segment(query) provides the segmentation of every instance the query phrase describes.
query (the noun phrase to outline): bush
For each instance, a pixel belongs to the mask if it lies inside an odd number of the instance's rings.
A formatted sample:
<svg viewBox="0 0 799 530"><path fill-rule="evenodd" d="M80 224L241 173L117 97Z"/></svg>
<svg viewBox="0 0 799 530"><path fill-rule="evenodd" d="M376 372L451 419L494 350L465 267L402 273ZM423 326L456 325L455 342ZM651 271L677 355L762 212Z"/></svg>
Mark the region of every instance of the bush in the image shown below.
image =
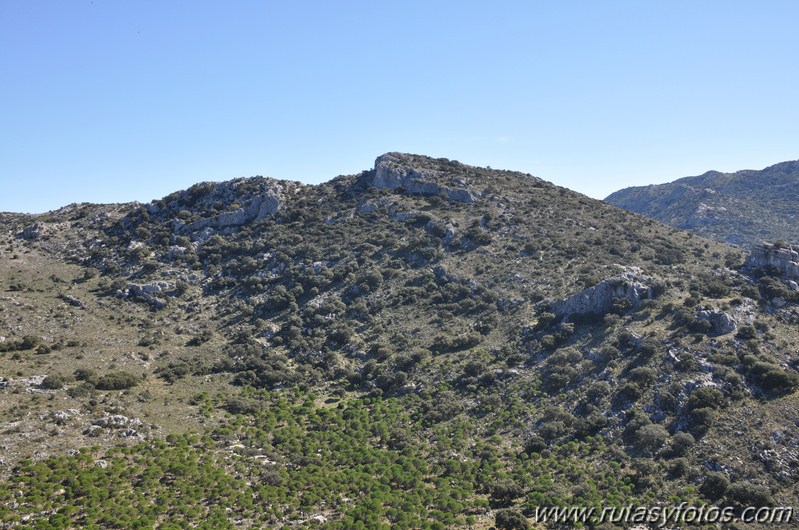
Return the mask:
<svg viewBox="0 0 799 530"><path fill-rule="evenodd" d="M725 401L724 394L719 390L712 387L702 387L693 391L690 396L688 402L688 406L689 410L704 408L718 409L722 407Z"/></svg>
<svg viewBox="0 0 799 530"><path fill-rule="evenodd" d="M498 530L525 530L529 529L529 523L523 514L515 510L501 510L496 513L495 523Z"/></svg>
<svg viewBox="0 0 799 530"><path fill-rule="evenodd" d="M520 497L524 494L524 490L514 481L510 479L500 479L494 486L491 491L491 499L496 502L502 504L507 504Z"/></svg>
<svg viewBox="0 0 799 530"><path fill-rule="evenodd" d="M682 432L678 432L673 437L671 441L671 453L675 456L684 456L695 443L695 439L690 433Z"/></svg>
<svg viewBox="0 0 799 530"><path fill-rule="evenodd" d="M101 390L122 390L134 387L139 382L140 378L134 374L127 372L112 372L99 378L97 382L96 387Z"/></svg>
<svg viewBox="0 0 799 530"><path fill-rule="evenodd" d="M53 390L58 390L64 387L67 381L63 375L57 374L49 375L42 381L41 386L42 389Z"/></svg>
<svg viewBox="0 0 799 530"><path fill-rule="evenodd" d="M732 501L742 506L762 507L774 505L774 500L769 489L765 486L747 483L737 482L727 488L726 493L726 497Z"/></svg>
<svg viewBox="0 0 799 530"><path fill-rule="evenodd" d="M609 383L605 381L596 381L590 385L586 391L585 397L592 403L596 404L600 402L603 398L609 395L611 391L611 387Z"/></svg>
<svg viewBox="0 0 799 530"><path fill-rule="evenodd" d="M19 344L18 349L23 350L28 350L32 349L40 344L41 340L38 336L31 335L24 336Z"/></svg>
<svg viewBox="0 0 799 530"><path fill-rule="evenodd" d="M704 497L711 501L715 501L723 497L726 493L729 486L729 481L725 474L716 472L712 472L707 475L699 490Z"/></svg>
<svg viewBox="0 0 799 530"><path fill-rule="evenodd" d="M656 424L649 424L642 427L635 432L635 443L637 447L654 453L664 445L668 438L668 433L663 426Z"/></svg>
<svg viewBox="0 0 799 530"><path fill-rule="evenodd" d="M532 434L525 440L524 445L524 451L529 454L534 453L540 453L546 449L547 449L548 445L544 439L540 435Z"/></svg>
<svg viewBox="0 0 799 530"><path fill-rule="evenodd" d="M85 397L94 394L95 390L94 384L84 381L84 382L67 390L67 393L70 397L75 398Z"/></svg>
<svg viewBox="0 0 799 530"><path fill-rule="evenodd" d="M693 409L690 413L692 431L699 436L703 436L708 431L715 421L715 410L707 407Z"/></svg>
<svg viewBox="0 0 799 530"><path fill-rule="evenodd" d="M747 340L756 338L757 334L756 330L753 326L746 325L739 327L736 337L743 340Z"/></svg>
<svg viewBox="0 0 799 530"><path fill-rule="evenodd" d="M749 367L748 373L755 381L760 386L766 391L783 392L791 392L799 388L799 375L794 371L787 371L774 364L765 362L759 361Z"/></svg>
<svg viewBox="0 0 799 530"><path fill-rule="evenodd" d="M670 462L669 467L669 476L673 479L681 477L686 475L690 470L690 465L689 461L685 458L676 458Z"/></svg>
<svg viewBox="0 0 799 530"><path fill-rule="evenodd" d="M657 378L657 372L653 368L647 367L637 367L629 371L629 380L635 383L642 387L646 387L654 383Z"/></svg>
<svg viewBox="0 0 799 530"><path fill-rule="evenodd" d="M94 370L87 368L77 368L73 373L74 378L78 381L86 381L94 384L96 382L97 378L96 372Z"/></svg>
<svg viewBox="0 0 799 530"><path fill-rule="evenodd" d="M167 366L157 368L154 373L168 383L173 383L178 380L183 378L191 373L191 368L189 364L182 360L171 361Z"/></svg>

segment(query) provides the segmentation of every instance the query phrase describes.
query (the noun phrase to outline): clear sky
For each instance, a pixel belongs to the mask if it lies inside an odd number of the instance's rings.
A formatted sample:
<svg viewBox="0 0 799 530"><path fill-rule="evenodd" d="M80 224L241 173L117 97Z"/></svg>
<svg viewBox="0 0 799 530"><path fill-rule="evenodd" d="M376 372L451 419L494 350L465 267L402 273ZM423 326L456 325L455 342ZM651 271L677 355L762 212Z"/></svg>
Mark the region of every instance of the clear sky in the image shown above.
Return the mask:
<svg viewBox="0 0 799 530"><path fill-rule="evenodd" d="M317 183L372 167L375 157L387 151L403 151L528 172L600 199L621 187L668 181L710 170L757 169L799 156L799 1L466 1L338 1L0 0L0 211L42 212L73 202L149 201L200 181L259 175Z"/></svg>

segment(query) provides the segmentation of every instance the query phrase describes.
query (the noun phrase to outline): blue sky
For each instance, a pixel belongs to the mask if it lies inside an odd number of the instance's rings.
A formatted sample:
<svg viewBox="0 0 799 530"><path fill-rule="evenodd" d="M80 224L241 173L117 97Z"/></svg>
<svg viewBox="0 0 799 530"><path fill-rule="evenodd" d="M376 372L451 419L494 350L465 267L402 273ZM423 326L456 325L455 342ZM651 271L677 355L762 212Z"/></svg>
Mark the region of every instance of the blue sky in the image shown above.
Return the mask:
<svg viewBox="0 0 799 530"><path fill-rule="evenodd" d="M598 198L623 187L672 180L710 170L756 169L799 157L799 42L797 2L675 1L521 1L517 2L355 1L90 1L1 0L0 5L0 211L42 212L73 202L149 201L200 181L259 175L316 183L371 167L376 156L388 151L412 152L497 168L521 170Z"/></svg>

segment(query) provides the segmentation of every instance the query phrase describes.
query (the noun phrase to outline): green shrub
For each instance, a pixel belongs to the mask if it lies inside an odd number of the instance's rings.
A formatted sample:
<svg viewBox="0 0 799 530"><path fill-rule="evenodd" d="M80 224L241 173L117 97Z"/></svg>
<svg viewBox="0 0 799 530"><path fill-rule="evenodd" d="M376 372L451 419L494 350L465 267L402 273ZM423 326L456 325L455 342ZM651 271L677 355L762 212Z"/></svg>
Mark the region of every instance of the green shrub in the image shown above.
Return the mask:
<svg viewBox="0 0 799 530"><path fill-rule="evenodd" d="M77 368L73 373L74 378L78 381L85 381L96 385L97 378L97 374L93 369L87 368Z"/></svg>
<svg viewBox="0 0 799 530"><path fill-rule="evenodd" d="M688 402L688 406L689 410L704 408L720 409L724 405L725 401L724 394L716 388L707 386L696 389L690 395Z"/></svg>
<svg viewBox="0 0 799 530"><path fill-rule="evenodd" d="M85 381L80 384L70 388L66 391L68 395L73 398L78 398L90 396L95 393L96 388L95 388L94 384Z"/></svg>
<svg viewBox="0 0 799 530"><path fill-rule="evenodd" d="M545 450L548 446L547 442L540 436L536 434L532 434L526 438L524 444L524 448L525 452L529 454L534 453L540 453Z"/></svg>
<svg viewBox="0 0 799 530"><path fill-rule="evenodd" d="M692 432L699 436L703 436L712 426L716 418L715 409L707 407L693 409L690 413L691 425Z"/></svg>
<svg viewBox="0 0 799 530"><path fill-rule="evenodd" d="M729 486L729 480L724 474L716 472L711 472L706 477L699 490L702 495L709 500L714 501L722 498L726 493Z"/></svg>
<svg viewBox="0 0 799 530"><path fill-rule="evenodd" d="M496 528L499 530L526 530L530 528L527 520L522 513L515 510L506 509L508 510L501 510L496 513L495 520Z"/></svg>
<svg viewBox="0 0 799 530"><path fill-rule="evenodd" d="M684 432L677 432L672 438L670 446L672 455L677 456L684 456L695 443L695 439L690 433Z"/></svg>
<svg viewBox="0 0 799 530"><path fill-rule="evenodd" d="M635 444L638 448L646 450L654 453L664 445L668 438L668 433L663 426L656 424L649 424L642 427L635 432Z"/></svg>
<svg viewBox="0 0 799 530"><path fill-rule="evenodd" d="M491 500L500 504L507 504L520 497L524 494L524 489L511 479L500 479L491 489Z"/></svg>
<svg viewBox="0 0 799 530"><path fill-rule="evenodd" d="M730 500L741 506L762 507L773 506L775 502L768 488L762 485L740 482L736 482L728 487L726 491L726 497Z"/></svg>
<svg viewBox="0 0 799 530"><path fill-rule="evenodd" d="M131 388L137 385L140 380L140 377L134 374L127 372L121 371L119 372L113 372L100 377L97 382L96 387L101 390L121 390Z"/></svg>
<svg viewBox="0 0 799 530"><path fill-rule="evenodd" d="M41 384L41 388L51 390L58 390L64 387L67 382L66 378L62 375L58 374L52 374L54 375L49 375L43 380Z"/></svg>

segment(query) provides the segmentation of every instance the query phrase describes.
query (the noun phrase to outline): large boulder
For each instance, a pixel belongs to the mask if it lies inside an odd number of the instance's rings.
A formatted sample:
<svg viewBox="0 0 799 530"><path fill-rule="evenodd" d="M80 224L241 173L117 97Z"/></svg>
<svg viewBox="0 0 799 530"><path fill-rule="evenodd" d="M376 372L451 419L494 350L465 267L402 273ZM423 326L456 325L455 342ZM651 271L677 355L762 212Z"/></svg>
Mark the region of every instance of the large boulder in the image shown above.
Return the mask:
<svg viewBox="0 0 799 530"><path fill-rule="evenodd" d="M735 332L737 328L737 322L732 316L717 309L711 310L701 310L696 313L696 320L705 320L709 322L711 326L711 333L718 335L722 335Z"/></svg>
<svg viewBox="0 0 799 530"><path fill-rule="evenodd" d="M799 280L799 253L789 245L785 245L779 244L775 245L763 243L753 247L745 260L744 267L750 269L764 269L773 267L779 270L781 274L785 275L788 279Z"/></svg>
<svg viewBox="0 0 799 530"><path fill-rule="evenodd" d="M150 284L144 284L130 283L122 290L117 290L116 295L121 298L127 298L144 301L157 309L163 309L167 304L163 301L158 299L155 295L166 295L167 291L173 288L173 285L168 282L162 281L157 281Z"/></svg>
<svg viewBox="0 0 799 530"><path fill-rule="evenodd" d="M275 182L274 185L268 186L256 194L239 198L241 206L235 210L221 213L215 216L205 218L186 224L178 222L175 228L178 233L189 233L201 231L207 228L218 229L240 226L260 221L279 211L282 203L281 186ZM217 188L230 188L235 181L221 183ZM211 195L225 195L228 190L222 189Z"/></svg>
<svg viewBox="0 0 799 530"><path fill-rule="evenodd" d="M433 168L420 169L413 166L413 157L399 153L387 153L376 158L374 170L368 183L376 188L393 189L403 188L406 192L421 195L444 195L450 200L460 202L471 203L476 199L476 195L466 188L466 183L463 179L453 178L448 178L439 171Z"/></svg>
<svg viewBox="0 0 799 530"><path fill-rule="evenodd" d="M240 226L258 222L264 220L280 211L285 202L285 197L296 192L303 185L297 182L282 181L261 177L239 178L223 182L201 182L187 189L169 195L146 205L146 212L149 222L163 224L171 223L173 229L176 234L189 236L195 240L205 240L217 231L234 230ZM137 222L135 216L132 221Z"/></svg>
<svg viewBox="0 0 799 530"><path fill-rule="evenodd" d="M560 318L570 315L586 316L593 315L604 315L620 304L631 309L636 307L644 300L654 298L654 293L651 280L642 274L640 269L629 267L620 275L604 279L596 285L563 299L550 303L550 311Z"/></svg>

